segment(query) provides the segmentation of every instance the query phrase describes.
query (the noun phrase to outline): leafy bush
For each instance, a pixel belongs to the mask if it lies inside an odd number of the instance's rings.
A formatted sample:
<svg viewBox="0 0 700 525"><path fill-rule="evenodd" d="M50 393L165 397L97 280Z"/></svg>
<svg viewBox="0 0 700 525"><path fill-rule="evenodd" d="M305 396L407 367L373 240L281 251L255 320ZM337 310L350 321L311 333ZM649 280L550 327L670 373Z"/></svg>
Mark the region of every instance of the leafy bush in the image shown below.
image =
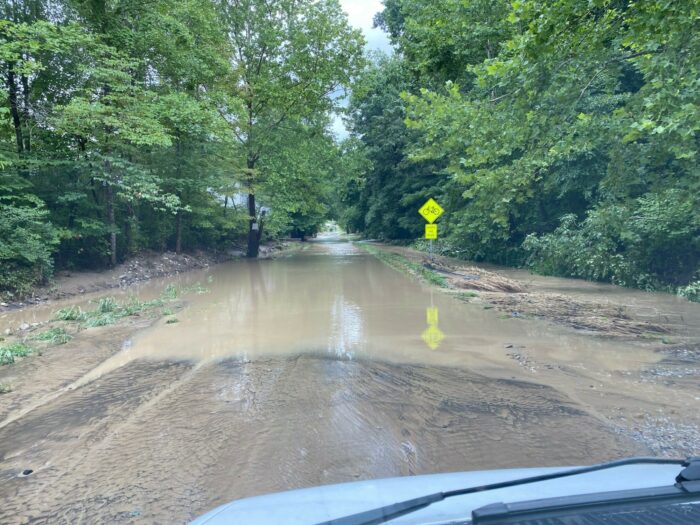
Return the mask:
<svg viewBox="0 0 700 525"><path fill-rule="evenodd" d="M614 208L603 213L591 212L583 222L578 223L576 217L570 214L562 217L560 226L552 233L539 236L532 234L527 237L522 246L530 254L528 265L535 270L543 274L575 277L601 281L607 281L618 284L631 284L637 271L625 257L622 241L622 225L624 221L620 218L620 209Z"/></svg>
<svg viewBox="0 0 700 525"><path fill-rule="evenodd" d="M678 295L685 297L689 300L695 302L700 302L700 281L695 281L684 287L680 287L678 290Z"/></svg>
<svg viewBox="0 0 700 525"><path fill-rule="evenodd" d="M48 212L43 208L43 204L38 199L34 206L20 206L4 203L0 200L0 293L9 297L26 295L34 285L45 282L52 274L53 264L52 253L59 240L57 231L48 220Z"/></svg>
<svg viewBox="0 0 700 525"><path fill-rule="evenodd" d="M72 339L72 336L65 331L65 329L58 327L54 327L45 331L33 336L32 339L42 341L46 341L52 344L57 345L65 344Z"/></svg>
<svg viewBox="0 0 700 525"><path fill-rule="evenodd" d="M54 316L54 320L65 321L80 321L83 317L83 313L80 308L75 306L71 306L71 307L59 309Z"/></svg>
<svg viewBox="0 0 700 525"><path fill-rule="evenodd" d="M553 233L537 236L532 233L526 239L522 246L529 254L528 264L536 271L547 274L577 277L649 289L660 287L665 283L681 284L690 282L700 262L700 219L693 200L680 191L669 190L660 194L648 194L626 204L611 204L592 209L580 223L574 215L564 215L559 226Z"/></svg>
<svg viewBox="0 0 700 525"><path fill-rule="evenodd" d="M14 363L16 357L24 357L33 352L32 348L22 343L14 343L6 345L0 345L0 365L4 365Z"/></svg>

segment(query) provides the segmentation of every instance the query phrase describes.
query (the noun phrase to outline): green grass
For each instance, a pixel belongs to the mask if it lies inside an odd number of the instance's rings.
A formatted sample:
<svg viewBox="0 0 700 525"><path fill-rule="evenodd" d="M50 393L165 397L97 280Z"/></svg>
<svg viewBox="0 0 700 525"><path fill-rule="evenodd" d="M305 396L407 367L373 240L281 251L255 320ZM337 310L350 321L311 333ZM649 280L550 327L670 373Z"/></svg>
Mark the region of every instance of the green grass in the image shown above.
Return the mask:
<svg viewBox="0 0 700 525"><path fill-rule="evenodd" d="M17 357L24 357L35 351L26 344L17 342L0 346L0 365L5 365L13 363Z"/></svg>
<svg viewBox="0 0 700 525"><path fill-rule="evenodd" d="M13 390L11 385L6 383L0 383L0 395L3 394L9 393Z"/></svg>
<svg viewBox="0 0 700 525"><path fill-rule="evenodd" d="M54 320L76 322L86 328L106 326L111 325L126 317L137 316L143 313L152 311L165 305L166 298L177 298L177 289L168 287L164 292L161 298L149 301L142 301L134 297L124 302L119 302L113 297L100 298L93 310L83 310L79 307L71 307L58 310L54 316Z"/></svg>
<svg viewBox="0 0 700 525"><path fill-rule="evenodd" d="M48 342L53 345L59 345L64 344L71 340L72 336L67 333L65 329L58 327L54 327L38 334L32 336L31 339L35 340Z"/></svg>
<svg viewBox="0 0 700 525"><path fill-rule="evenodd" d="M165 307L167 303L176 299L183 293L191 292L200 293L205 293L209 291L198 283L191 287L180 289L172 285L167 286L159 298L148 301L142 301L134 297L121 302L113 297L105 297L90 303L93 308L84 310L78 306L73 306L57 310L54 315L52 321L59 321L77 324L81 328L101 327L116 324L120 319L145 314L155 317L163 315L173 315L173 310ZM17 342L10 344L0 344L0 365L12 364L17 357L24 357L30 354L41 354L41 346L37 349L31 347L26 344ZM62 327L54 326L42 332L29 336L27 340L47 342L53 345L59 345L67 343L73 337ZM170 324L179 322L177 318L170 318L165 323ZM182 308L181 304L174 304L172 308Z"/></svg>
<svg viewBox="0 0 700 525"><path fill-rule="evenodd" d="M182 295L190 293L204 294L210 292L210 289L204 287L199 281L193 285L187 287L179 288L174 285L170 284L165 288L161 295L162 300L174 300ZM213 282L213 278L210 275L207 281L210 283Z"/></svg>
<svg viewBox="0 0 700 525"><path fill-rule="evenodd" d="M360 244L364 249L372 255L376 257L381 261L393 268L406 274L415 276L427 283L441 287L449 287L445 277L438 273L410 260L403 255L387 252L367 244Z"/></svg>
<svg viewBox="0 0 700 525"><path fill-rule="evenodd" d="M168 284L161 294L162 299L168 299L173 300L178 298L179 292L177 287L171 284Z"/></svg>
<svg viewBox="0 0 700 525"><path fill-rule="evenodd" d="M54 320L65 321L80 321L82 314L81 308L75 306L71 306L71 307L59 309L54 316Z"/></svg>
<svg viewBox="0 0 700 525"><path fill-rule="evenodd" d="M166 320L166 324L174 324L179 322L180 321L176 318L171 318Z"/></svg>
<svg viewBox="0 0 700 525"><path fill-rule="evenodd" d="M469 302L469 299L475 298L479 296L480 295L476 292L472 291L467 291L463 292L457 293L456 292L455 297L466 302Z"/></svg>

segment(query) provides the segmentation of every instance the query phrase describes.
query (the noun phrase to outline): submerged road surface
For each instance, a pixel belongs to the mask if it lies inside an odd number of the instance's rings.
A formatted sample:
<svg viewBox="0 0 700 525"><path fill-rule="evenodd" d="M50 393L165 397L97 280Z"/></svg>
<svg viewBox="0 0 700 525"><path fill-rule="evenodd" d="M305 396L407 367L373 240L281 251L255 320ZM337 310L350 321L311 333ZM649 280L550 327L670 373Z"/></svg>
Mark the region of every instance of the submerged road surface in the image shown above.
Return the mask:
<svg viewBox="0 0 700 525"><path fill-rule="evenodd" d="M648 351L583 335L540 321L504 318L480 305L465 304L417 283L347 242L316 242L301 251L276 260L235 262L170 280L182 285L199 281L209 291L189 296L176 324L159 323L134 332L124 329L87 337L57 357L36 358L35 381L64 386L39 392L39 401L0 396L0 523L182 523L227 500L275 491L362 479L461 470L523 466L580 464L649 451L611 428L597 408L605 378L635 371L656 359ZM606 403L623 406L632 402L634 385L621 384ZM522 363L517 348L532 349L546 365ZM144 297L155 295L162 281L140 289Z"/></svg>

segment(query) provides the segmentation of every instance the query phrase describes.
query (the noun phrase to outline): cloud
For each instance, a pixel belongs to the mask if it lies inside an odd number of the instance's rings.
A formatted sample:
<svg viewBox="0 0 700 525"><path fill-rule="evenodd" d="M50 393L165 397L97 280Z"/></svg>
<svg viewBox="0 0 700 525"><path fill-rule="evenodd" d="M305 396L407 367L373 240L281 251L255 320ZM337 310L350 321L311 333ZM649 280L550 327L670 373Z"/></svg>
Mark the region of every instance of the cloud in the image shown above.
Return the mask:
<svg viewBox="0 0 700 525"><path fill-rule="evenodd" d="M349 137L349 133L342 120L341 116L335 113L332 117L331 127L331 131L338 141L341 141Z"/></svg>
<svg viewBox="0 0 700 525"><path fill-rule="evenodd" d="M356 28L361 29L367 41L367 48L374 50L381 50L388 53L392 50L386 34L381 30L373 27L373 18L376 13L383 11L384 7L380 0L341 0L341 6L348 16L349 23Z"/></svg>

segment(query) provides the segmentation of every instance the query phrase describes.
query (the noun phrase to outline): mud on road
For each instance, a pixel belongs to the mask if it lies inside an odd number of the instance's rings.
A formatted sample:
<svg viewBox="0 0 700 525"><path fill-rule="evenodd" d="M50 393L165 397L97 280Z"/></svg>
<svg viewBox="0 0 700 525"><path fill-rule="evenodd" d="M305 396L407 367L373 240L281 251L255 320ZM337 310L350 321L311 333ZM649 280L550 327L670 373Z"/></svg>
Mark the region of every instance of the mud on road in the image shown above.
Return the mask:
<svg viewBox="0 0 700 525"><path fill-rule="evenodd" d="M246 362L231 360L205 365L135 361L82 388L65 393L0 430L2 504L1 523L45 523L182 522L231 499L286 489L355 480L453 470L460 467L491 468L495 465L517 466L579 464L647 450L613 433L554 389L518 380L495 380L459 369L336 359L323 354ZM27 468L34 470L30 476L17 475Z"/></svg>
<svg viewBox="0 0 700 525"><path fill-rule="evenodd" d="M624 305L629 318L666 325L665 342L645 332L611 338L591 329L581 330L542 316L511 316L511 305L498 311L481 294L504 292L480 290L468 303L415 282L348 243L316 243L274 261L228 263L138 288L139 298L157 297L165 284L207 283L208 291L185 297L175 325L150 316L125 318L116 325L79 331L70 342L0 368L0 382L13 388L0 398L0 523L183 523L225 501L274 491L381 477L476 469L584 464L635 454L700 455L698 324L700 309L672 298L583 283L498 272L501 282L512 282L523 292L563 295L588 304ZM49 317L43 306L0 319L13 326L24 318ZM443 334L427 346L423 337L431 322Z"/></svg>

